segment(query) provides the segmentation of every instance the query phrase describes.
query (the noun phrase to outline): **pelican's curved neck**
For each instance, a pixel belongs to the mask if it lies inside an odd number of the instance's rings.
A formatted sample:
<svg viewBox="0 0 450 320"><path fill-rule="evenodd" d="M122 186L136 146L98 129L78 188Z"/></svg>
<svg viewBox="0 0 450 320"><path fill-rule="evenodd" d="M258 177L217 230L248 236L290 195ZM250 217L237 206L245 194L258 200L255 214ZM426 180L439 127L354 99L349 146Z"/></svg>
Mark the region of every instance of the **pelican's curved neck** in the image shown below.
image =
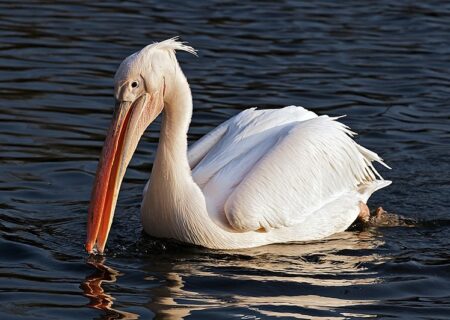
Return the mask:
<svg viewBox="0 0 450 320"><path fill-rule="evenodd" d="M229 239L224 231L209 218L205 198L202 191L193 179L187 156L187 133L192 114L192 98L190 89L187 81L180 71L178 78L172 86L165 104L159 144L150 179L150 183L143 200L141 212L145 231L154 236L166 238L173 238L182 241L207 246L216 242L227 243L224 239Z"/></svg>
<svg viewBox="0 0 450 320"><path fill-rule="evenodd" d="M165 101L160 138L157 153L152 172L152 178L158 173L164 175L167 179L169 175L173 179L191 177L187 154L187 134L192 115L192 95L187 81L181 71L171 84L170 91Z"/></svg>

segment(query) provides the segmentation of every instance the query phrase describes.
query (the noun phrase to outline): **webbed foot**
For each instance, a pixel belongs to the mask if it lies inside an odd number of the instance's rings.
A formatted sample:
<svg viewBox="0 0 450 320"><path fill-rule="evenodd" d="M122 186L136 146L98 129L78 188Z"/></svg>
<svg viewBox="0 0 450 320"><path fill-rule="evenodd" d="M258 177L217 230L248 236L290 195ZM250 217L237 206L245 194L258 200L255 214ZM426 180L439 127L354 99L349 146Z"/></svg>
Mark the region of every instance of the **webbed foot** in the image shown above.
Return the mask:
<svg viewBox="0 0 450 320"><path fill-rule="evenodd" d="M368 207L364 202L360 201L359 204L360 211L357 218L357 222L364 223L362 224L366 224L369 222L370 218L370 211Z"/></svg>

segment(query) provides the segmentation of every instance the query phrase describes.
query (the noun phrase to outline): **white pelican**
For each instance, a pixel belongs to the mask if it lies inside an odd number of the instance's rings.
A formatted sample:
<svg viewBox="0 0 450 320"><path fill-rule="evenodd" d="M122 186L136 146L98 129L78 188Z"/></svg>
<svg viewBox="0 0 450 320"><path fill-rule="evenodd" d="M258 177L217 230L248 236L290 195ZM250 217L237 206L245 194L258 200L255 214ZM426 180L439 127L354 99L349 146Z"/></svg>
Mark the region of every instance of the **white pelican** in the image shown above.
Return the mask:
<svg viewBox="0 0 450 320"><path fill-rule="evenodd" d="M254 247L273 243L315 240L346 230L359 215L367 219L368 209L365 203L373 192L390 184L388 180L383 180L372 165L373 160L385 165L377 154L359 145L352 140L353 133L335 118L316 114L301 107L291 106L273 110L247 109L222 124L188 148L187 134L193 108L190 86L175 57L175 51L180 50L195 54L194 49L173 38L146 47L126 58L119 67L114 77L116 108L99 163L89 210L86 251L103 253L113 217L121 183L130 160L144 131L159 114L163 113L159 144L150 179L144 190L141 213L144 230L152 236L173 239L210 248L231 249Z"/></svg>

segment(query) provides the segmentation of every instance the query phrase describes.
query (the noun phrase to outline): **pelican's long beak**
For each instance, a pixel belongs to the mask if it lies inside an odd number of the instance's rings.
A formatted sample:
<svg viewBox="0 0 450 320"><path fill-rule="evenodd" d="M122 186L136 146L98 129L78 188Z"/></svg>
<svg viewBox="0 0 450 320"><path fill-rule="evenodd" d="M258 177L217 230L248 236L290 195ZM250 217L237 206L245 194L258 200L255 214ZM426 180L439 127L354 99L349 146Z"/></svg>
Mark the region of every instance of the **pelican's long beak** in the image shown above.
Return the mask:
<svg viewBox="0 0 450 320"><path fill-rule="evenodd" d="M95 247L101 255L104 250L112 222L115 209L120 188L125 172L140 139L145 130L161 112L163 107L163 101L161 92L157 92L153 94L144 94L133 102L124 102L116 103L115 113L107 135L99 162L90 202L87 226L87 238L85 246L86 250L90 253L95 252Z"/></svg>

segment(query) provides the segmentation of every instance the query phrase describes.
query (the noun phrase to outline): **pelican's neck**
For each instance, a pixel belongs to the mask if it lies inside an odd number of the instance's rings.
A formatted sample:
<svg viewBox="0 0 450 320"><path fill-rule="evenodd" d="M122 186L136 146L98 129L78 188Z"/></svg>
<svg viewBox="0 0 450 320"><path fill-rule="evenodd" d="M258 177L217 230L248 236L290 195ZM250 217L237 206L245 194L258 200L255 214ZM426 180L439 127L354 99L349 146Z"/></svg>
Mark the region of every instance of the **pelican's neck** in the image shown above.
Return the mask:
<svg viewBox="0 0 450 320"><path fill-rule="evenodd" d="M173 178L182 177L188 175L190 178L190 169L187 156L187 134L192 114L192 95L187 80L181 72L173 81L171 89L170 95L165 102L160 138L156 157L153 168L152 177L154 172L158 172L168 177L168 173ZM171 175L176 171L178 175Z"/></svg>
<svg viewBox="0 0 450 320"><path fill-rule="evenodd" d="M187 156L187 133L192 113L192 96L186 79L182 76L177 82L165 104L159 144L151 175L149 187L144 195L142 206L142 217L144 228L149 234L159 237L172 238L187 242L206 246L221 242L226 243L229 236L209 218L204 194L193 179Z"/></svg>

